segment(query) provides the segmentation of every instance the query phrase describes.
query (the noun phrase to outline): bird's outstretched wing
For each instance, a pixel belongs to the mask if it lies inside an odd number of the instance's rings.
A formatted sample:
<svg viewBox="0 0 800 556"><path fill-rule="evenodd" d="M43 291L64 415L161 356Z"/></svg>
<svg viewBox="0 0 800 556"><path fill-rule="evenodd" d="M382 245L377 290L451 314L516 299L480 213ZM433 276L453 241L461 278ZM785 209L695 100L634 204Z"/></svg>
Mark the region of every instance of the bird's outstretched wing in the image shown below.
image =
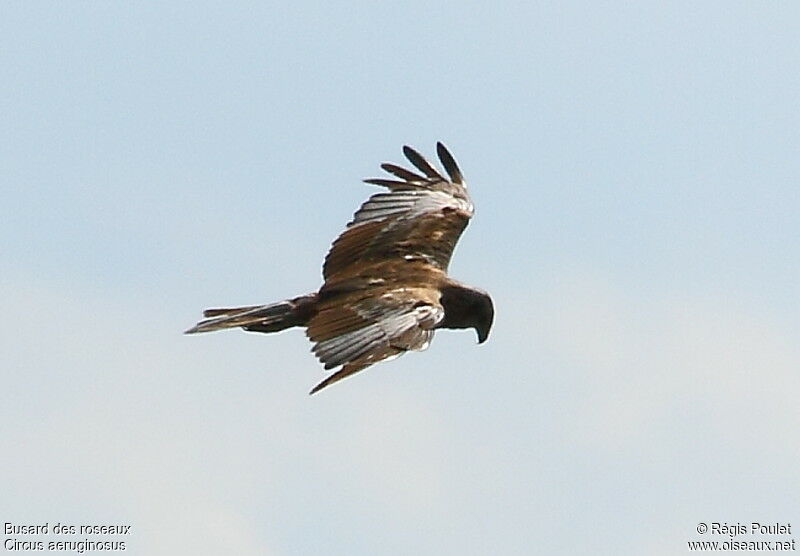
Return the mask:
<svg viewBox="0 0 800 556"><path fill-rule="evenodd" d="M421 261L446 271L455 246L474 211L463 177L455 161L443 144L437 142L437 153L449 177L445 177L416 151L406 145L402 151L421 174L390 163L381 164L383 169L399 179L365 179L366 183L387 187L389 191L372 195L358 210L344 232L335 240L325 260L323 274L326 281L336 275L368 263L390 261Z"/></svg>
<svg viewBox="0 0 800 556"><path fill-rule="evenodd" d="M339 296L321 304L318 312L310 321L307 330L308 337L315 343L313 351L324 365L325 369L343 367L311 390L312 394L377 362L396 357L409 350L423 350L427 348L434 333L434 328L444 317L444 310L439 302L438 292L422 288L383 288L373 292L355 291L349 295Z"/></svg>

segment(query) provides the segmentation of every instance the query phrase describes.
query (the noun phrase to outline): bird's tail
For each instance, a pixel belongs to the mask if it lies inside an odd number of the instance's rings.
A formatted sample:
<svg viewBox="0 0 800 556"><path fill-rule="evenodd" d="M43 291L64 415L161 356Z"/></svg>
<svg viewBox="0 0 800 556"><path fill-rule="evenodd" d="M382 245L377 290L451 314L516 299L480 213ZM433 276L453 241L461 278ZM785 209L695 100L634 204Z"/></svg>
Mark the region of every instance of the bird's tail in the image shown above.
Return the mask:
<svg viewBox="0 0 800 556"><path fill-rule="evenodd" d="M240 327L246 330L266 333L275 332L296 326L305 326L316 311L317 294L310 294L271 304L233 308L218 308L205 310L203 314L207 318L199 322L193 327L185 331L186 334L208 332L223 329Z"/></svg>

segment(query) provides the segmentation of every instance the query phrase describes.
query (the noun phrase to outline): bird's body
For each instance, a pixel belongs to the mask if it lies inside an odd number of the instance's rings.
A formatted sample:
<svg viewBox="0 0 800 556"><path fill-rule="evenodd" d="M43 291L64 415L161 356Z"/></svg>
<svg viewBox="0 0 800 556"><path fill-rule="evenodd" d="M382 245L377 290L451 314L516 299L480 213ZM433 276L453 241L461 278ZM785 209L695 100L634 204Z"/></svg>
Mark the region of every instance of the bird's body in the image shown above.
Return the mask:
<svg viewBox="0 0 800 556"><path fill-rule="evenodd" d="M374 194L363 204L345 230L333 243L323 265L324 283L318 292L271 304L230 309L209 309L204 312L205 319L186 332L193 333L237 327L256 332L273 332L296 326L306 327L307 336L314 344L313 351L327 369L342 367L313 389L313 393L372 364L398 356L409 350L427 349L436 328L475 328L481 343L487 338L494 314L491 298L485 292L459 283L447 276L447 268L455 245L474 211L460 171L449 152L440 142L436 150L451 179L444 177L410 146L403 149L406 156L424 176L389 163L381 166L401 180L370 179L365 182L388 187L390 192Z"/></svg>

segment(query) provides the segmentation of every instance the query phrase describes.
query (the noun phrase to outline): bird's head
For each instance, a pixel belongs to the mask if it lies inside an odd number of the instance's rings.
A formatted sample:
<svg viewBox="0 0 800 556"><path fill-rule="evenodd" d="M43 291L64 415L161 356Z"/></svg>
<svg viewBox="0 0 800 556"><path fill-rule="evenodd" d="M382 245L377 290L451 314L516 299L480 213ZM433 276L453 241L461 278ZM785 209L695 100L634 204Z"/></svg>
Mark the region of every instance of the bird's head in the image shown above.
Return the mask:
<svg viewBox="0 0 800 556"><path fill-rule="evenodd" d="M494 317L494 309L491 297L485 291L453 282L442 290L441 302L445 312L444 320L440 323L439 328L459 329L474 328L476 332L479 344L485 342L488 338Z"/></svg>

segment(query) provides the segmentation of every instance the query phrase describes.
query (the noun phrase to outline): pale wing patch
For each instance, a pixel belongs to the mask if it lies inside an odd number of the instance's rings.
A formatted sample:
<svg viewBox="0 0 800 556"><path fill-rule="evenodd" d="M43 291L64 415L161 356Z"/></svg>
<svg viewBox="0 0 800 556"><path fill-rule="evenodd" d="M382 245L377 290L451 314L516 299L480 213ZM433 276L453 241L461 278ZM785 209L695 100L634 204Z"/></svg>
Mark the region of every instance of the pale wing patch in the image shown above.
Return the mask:
<svg viewBox="0 0 800 556"><path fill-rule="evenodd" d="M417 190L399 190L388 193L378 193L370 197L355 214L353 220L348 226L385 219L392 217L407 219L412 219L427 213L434 212L447 208L460 210L471 215L474 211L472 203L466 199L460 199L441 191Z"/></svg>
<svg viewBox="0 0 800 556"><path fill-rule="evenodd" d="M314 320L325 321L330 318L335 318L334 322L341 322L344 326L321 326L312 322L308 329L311 339L321 338L312 350L328 369L351 362L383 348L390 347L402 350L417 349L430 343L431 335L427 333L444 317L443 308L429 305L409 306L390 309L383 307L356 308L355 312L361 320L355 318L352 312L349 319L326 315L323 310ZM337 336L330 337L331 330L340 332ZM317 335L317 329L321 329L325 333ZM369 364L385 358L381 357Z"/></svg>

